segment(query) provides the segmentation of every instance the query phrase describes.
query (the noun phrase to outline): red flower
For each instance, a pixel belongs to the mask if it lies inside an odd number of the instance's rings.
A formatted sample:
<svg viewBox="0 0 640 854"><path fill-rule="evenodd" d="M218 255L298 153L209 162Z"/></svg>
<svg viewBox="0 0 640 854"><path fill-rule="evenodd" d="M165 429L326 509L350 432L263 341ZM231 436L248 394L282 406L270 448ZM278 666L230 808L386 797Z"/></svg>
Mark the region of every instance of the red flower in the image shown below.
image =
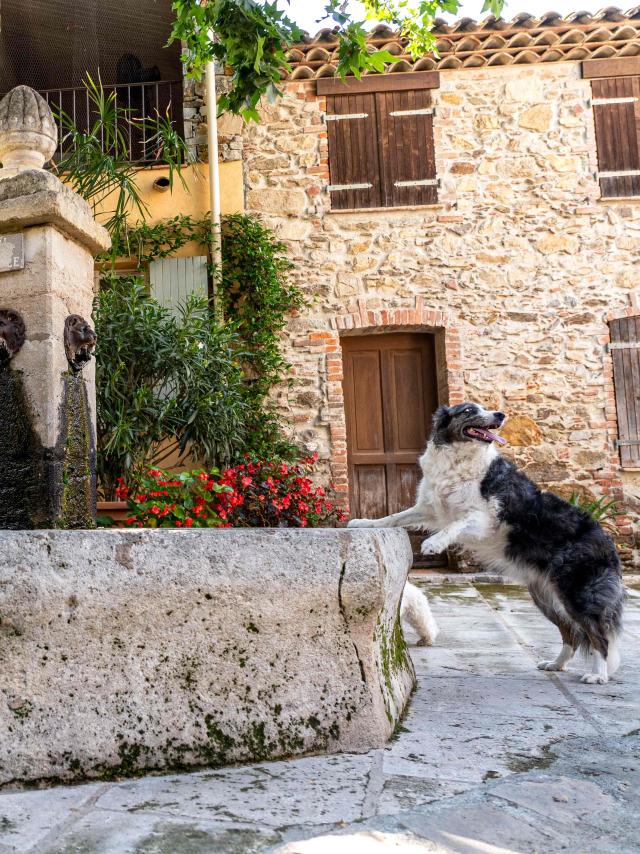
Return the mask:
<svg viewBox="0 0 640 854"><path fill-rule="evenodd" d="M184 526L187 527L192 527L194 523L194 521L191 517L187 517L184 522Z"/></svg>
<svg viewBox="0 0 640 854"><path fill-rule="evenodd" d="M160 508L156 505L155 505L150 508L150 512L155 515L159 515L161 511L160 512Z"/></svg>
<svg viewBox="0 0 640 854"><path fill-rule="evenodd" d="M241 482L242 486L246 488L246 487L250 486L253 482L253 478L246 476L241 477Z"/></svg>
<svg viewBox="0 0 640 854"><path fill-rule="evenodd" d="M209 476L206 472L202 472L198 475L198 479L201 481L208 481L209 477Z"/></svg>

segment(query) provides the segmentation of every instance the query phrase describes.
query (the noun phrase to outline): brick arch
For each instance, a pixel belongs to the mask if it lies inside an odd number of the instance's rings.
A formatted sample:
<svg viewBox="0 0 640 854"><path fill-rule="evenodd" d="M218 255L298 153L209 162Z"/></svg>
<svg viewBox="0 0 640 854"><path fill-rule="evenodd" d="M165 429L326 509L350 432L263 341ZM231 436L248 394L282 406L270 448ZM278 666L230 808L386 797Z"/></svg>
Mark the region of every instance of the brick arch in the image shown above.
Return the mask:
<svg viewBox="0 0 640 854"><path fill-rule="evenodd" d="M425 306L423 297L416 297L413 308L370 308L365 300L358 300L358 311L335 316L330 321L330 329L309 333L309 339L322 341L324 346L328 409L330 418L330 465L332 479L341 505L348 510L348 480L346 423L342 383L343 377L342 353L340 339L355 333L367 334L400 331L426 332L435 334L438 393L440 403L456 404L465 399L462 369L462 339L459 321L446 311Z"/></svg>

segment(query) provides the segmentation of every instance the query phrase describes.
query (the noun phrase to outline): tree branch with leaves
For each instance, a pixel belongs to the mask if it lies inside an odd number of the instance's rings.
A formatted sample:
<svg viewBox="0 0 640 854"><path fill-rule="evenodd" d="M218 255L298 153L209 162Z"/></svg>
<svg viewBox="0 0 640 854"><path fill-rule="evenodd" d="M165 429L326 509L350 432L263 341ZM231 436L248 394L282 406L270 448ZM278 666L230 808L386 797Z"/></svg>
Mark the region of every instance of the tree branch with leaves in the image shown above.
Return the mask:
<svg viewBox="0 0 640 854"><path fill-rule="evenodd" d="M259 2L255 0L174 0L172 5L176 16L170 41L181 40L184 47L183 59L188 75L200 80L207 64L215 60L231 69L231 89L218 100L218 113L229 112L241 115L246 121L259 120L257 105L262 96L274 100L282 94L281 79L291 70L287 58L287 50L302 38L302 31L278 6L277 2ZM407 49L415 57L436 51L436 40L432 32L436 18L441 12L457 13L461 0L374 0L363 0L367 19L388 23L398 29L401 36L408 40ZM364 71L382 72L385 63L394 61L395 57L385 50L377 50L368 43L365 21L355 19L349 9L348 0L329 0L319 4L318 24L326 22L334 25L338 44L337 74L343 79L350 74L359 78ZM485 0L483 9L499 17L505 0Z"/></svg>

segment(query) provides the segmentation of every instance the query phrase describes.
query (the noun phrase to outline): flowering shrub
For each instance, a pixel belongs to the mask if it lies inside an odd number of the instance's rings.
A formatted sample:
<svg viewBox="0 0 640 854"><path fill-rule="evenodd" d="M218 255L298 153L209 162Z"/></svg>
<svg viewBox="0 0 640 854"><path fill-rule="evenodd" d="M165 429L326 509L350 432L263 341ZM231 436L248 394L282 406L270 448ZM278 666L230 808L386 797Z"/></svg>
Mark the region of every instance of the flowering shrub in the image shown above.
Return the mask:
<svg viewBox="0 0 640 854"><path fill-rule="evenodd" d="M224 523L216 511L219 494L227 489L219 480L218 472L195 471L173 475L157 469L152 469L141 476L133 490L126 485L123 478L119 478L116 493L117 500L127 500L131 512L125 521L126 527L150 527L154 528L185 527L218 527Z"/></svg>
<svg viewBox="0 0 640 854"><path fill-rule="evenodd" d="M337 521L343 521L346 517L335 509L334 504L324 487L314 485L309 475L317 458L316 454L297 463L249 461L223 471L220 482L230 490L217 494L216 513L231 527L287 527L332 526Z"/></svg>
<svg viewBox="0 0 640 854"><path fill-rule="evenodd" d="M335 509L333 500L324 487L314 485L310 477L317 454L293 464L276 461L248 461L220 472L199 470L175 475L155 469L142 476L134 489L130 489L120 477L116 491L116 498L129 502L130 514L125 521L126 527L296 527L331 526L347 517Z"/></svg>

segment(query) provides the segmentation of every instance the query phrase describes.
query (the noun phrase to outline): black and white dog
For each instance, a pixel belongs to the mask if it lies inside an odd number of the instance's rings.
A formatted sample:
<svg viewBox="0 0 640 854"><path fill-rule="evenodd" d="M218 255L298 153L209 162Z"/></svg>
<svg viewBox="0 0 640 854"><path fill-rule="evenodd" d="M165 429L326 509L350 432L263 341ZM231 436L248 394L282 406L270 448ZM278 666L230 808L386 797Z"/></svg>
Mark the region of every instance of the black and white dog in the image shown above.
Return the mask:
<svg viewBox="0 0 640 854"><path fill-rule="evenodd" d="M544 492L498 453L494 443L505 444L496 431L503 426L505 415L468 402L451 407L443 406L435 412L432 432L425 452L419 461L423 474L414 508L377 520L354 519L349 526L398 526L435 532L421 544L423 554L437 554L455 544L469 550L483 566L504 571L513 580L526 584L534 601L543 614L560 629L563 645L556 660L539 662L540 670L564 670L578 648L592 655L593 668L581 681L604 684L620 663L617 649L625 595L618 556L613 541L588 514L549 492Z"/></svg>

